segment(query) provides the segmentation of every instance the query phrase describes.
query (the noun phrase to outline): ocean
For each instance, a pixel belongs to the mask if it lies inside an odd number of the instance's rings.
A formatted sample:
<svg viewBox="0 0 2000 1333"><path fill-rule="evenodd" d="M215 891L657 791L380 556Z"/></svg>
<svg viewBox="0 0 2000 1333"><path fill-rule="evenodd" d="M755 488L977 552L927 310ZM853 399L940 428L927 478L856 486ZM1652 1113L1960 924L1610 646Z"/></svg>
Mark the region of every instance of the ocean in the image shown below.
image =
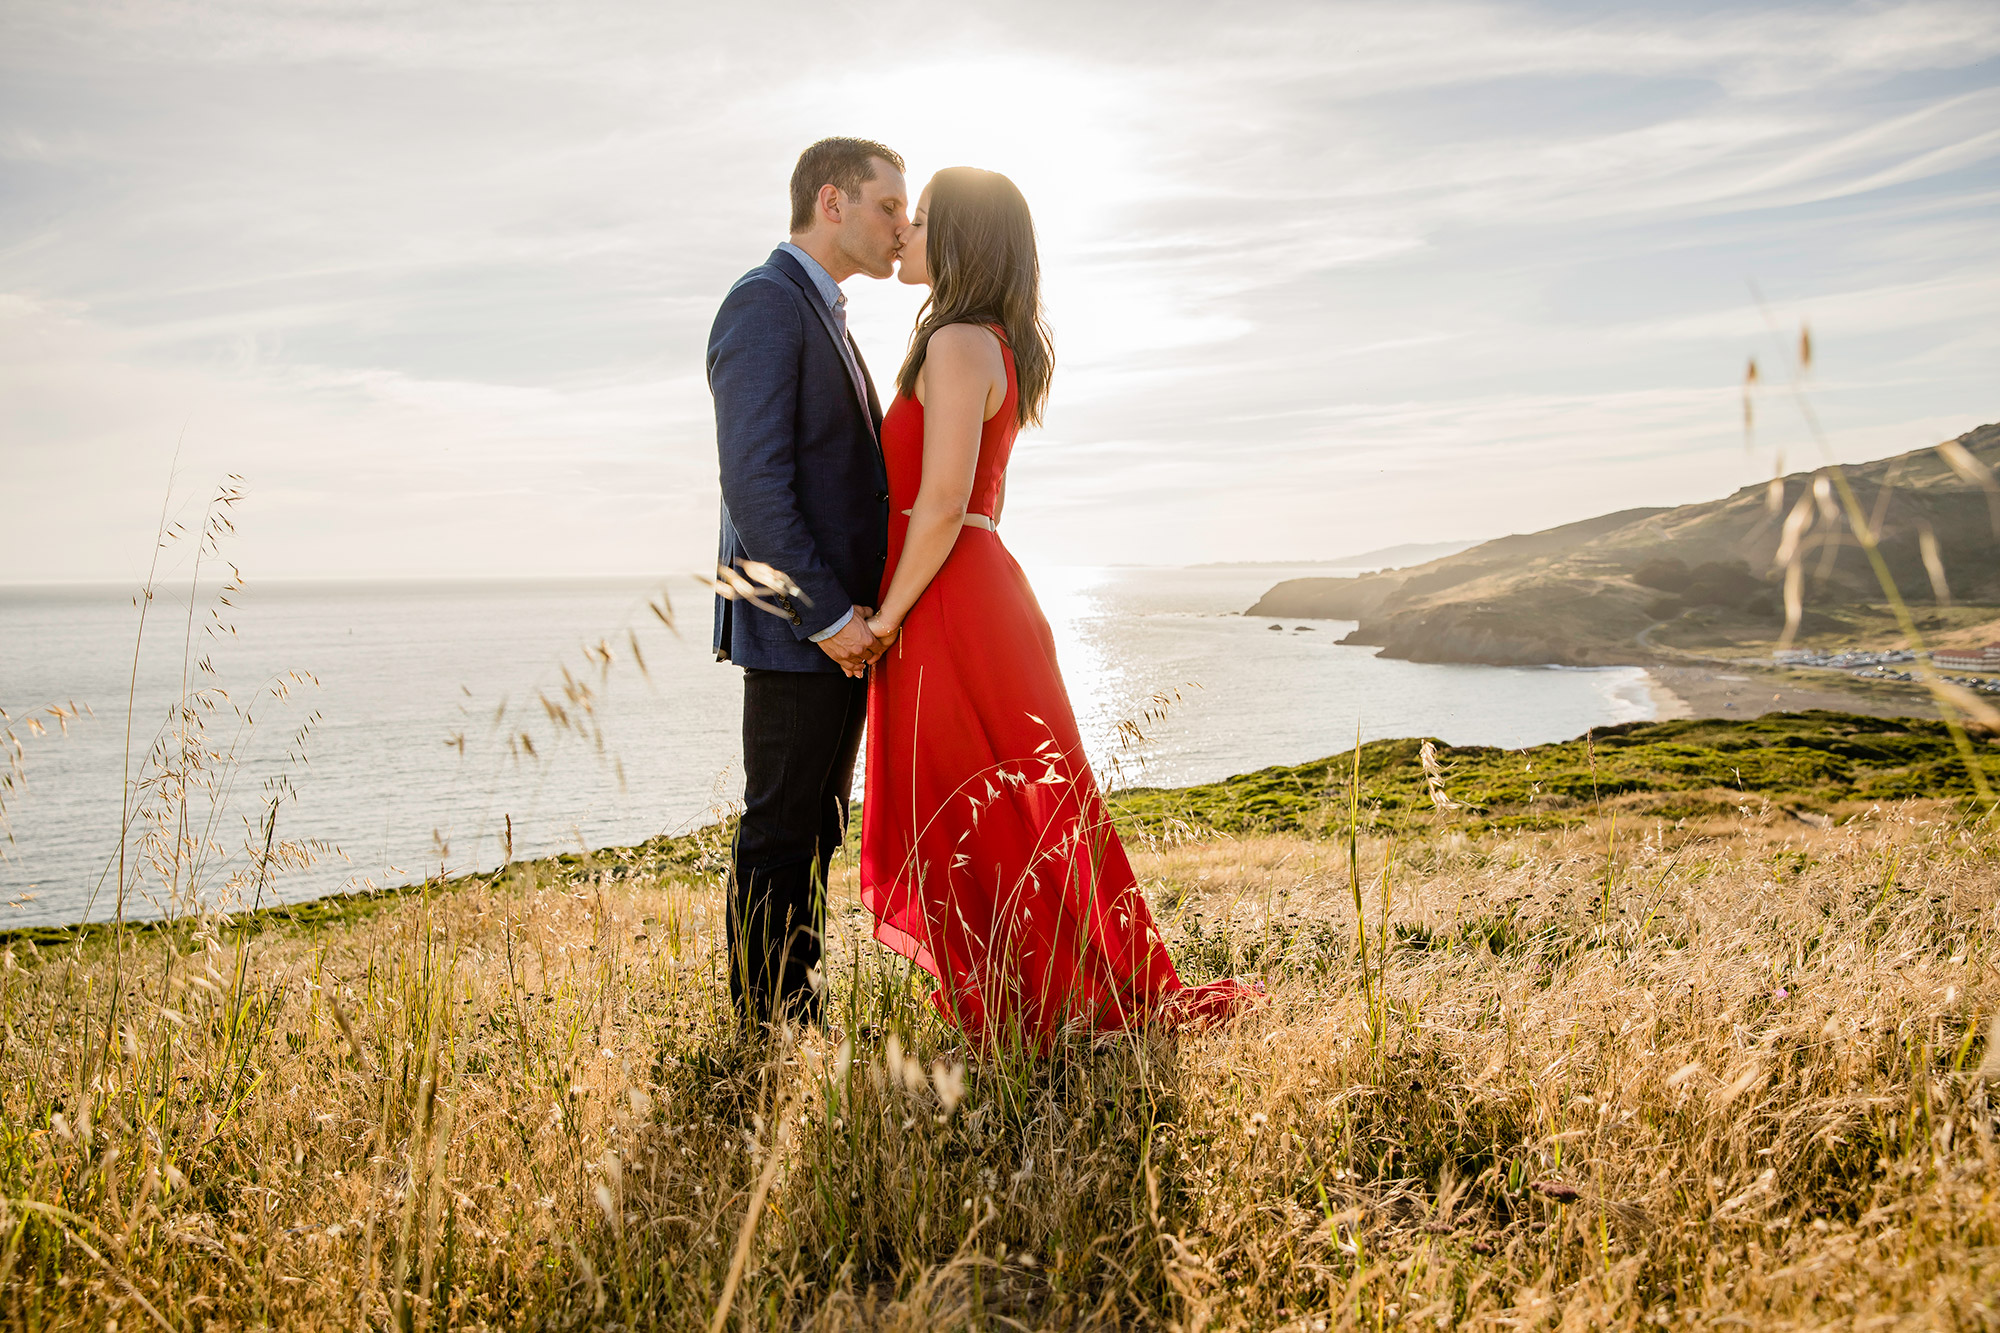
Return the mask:
<svg viewBox="0 0 2000 1333"><path fill-rule="evenodd" d="M717 819L740 794L740 672L711 660L707 596L686 580L250 584L219 607L211 591L161 590L148 610L143 640L132 589L103 586L0 587L0 702L22 740L21 783L5 794L8 837L0 867L0 928L107 918L115 910L121 821L129 822L128 875L142 831L205 848L191 883L166 887L148 877L127 901L127 916L157 915L173 894L269 903L495 865L504 859L634 842ZM1093 762L1108 785L1179 785L1334 754L1363 739L1428 734L1454 745L1522 746L1653 715L1644 671L1430 665L1381 660L1373 649L1338 644L1350 624L1246 617L1240 613L1277 580L1328 569L1031 567ZM190 773L187 823L145 817L178 808L148 755L176 751L173 705L188 690L206 691L192 706L205 758ZM277 840L311 845L314 862L255 875L257 848L274 826ZM33 709L73 701L90 711L66 730L35 735L21 725ZM665 589L679 630L675 636L647 608Z"/></svg>

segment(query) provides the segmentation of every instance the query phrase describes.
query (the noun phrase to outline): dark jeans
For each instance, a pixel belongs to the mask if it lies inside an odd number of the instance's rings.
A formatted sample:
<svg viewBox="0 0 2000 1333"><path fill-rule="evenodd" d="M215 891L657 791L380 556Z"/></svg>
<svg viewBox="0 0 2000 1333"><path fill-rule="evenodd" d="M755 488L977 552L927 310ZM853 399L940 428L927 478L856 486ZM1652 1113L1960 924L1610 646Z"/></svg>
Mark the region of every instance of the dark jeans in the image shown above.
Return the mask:
<svg viewBox="0 0 2000 1333"><path fill-rule="evenodd" d="M821 1022L821 1000L808 975L820 963L829 863L844 839L852 779L866 715L866 683L840 674L746 669L743 723L745 806L736 838L733 886L728 908L731 990L739 1014L750 1021L769 1021L780 1012L796 1021Z"/></svg>

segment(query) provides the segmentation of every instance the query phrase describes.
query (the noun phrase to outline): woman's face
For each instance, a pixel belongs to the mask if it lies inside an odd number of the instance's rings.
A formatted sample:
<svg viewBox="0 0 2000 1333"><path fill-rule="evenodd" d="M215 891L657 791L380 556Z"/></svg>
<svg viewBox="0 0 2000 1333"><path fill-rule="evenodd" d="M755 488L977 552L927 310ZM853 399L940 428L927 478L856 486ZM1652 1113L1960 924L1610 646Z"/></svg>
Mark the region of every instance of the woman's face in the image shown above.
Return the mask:
<svg viewBox="0 0 2000 1333"><path fill-rule="evenodd" d="M920 196L909 225L904 234L899 254L898 275L900 281L907 284L930 286L931 280L927 265L927 227L932 191L927 184Z"/></svg>

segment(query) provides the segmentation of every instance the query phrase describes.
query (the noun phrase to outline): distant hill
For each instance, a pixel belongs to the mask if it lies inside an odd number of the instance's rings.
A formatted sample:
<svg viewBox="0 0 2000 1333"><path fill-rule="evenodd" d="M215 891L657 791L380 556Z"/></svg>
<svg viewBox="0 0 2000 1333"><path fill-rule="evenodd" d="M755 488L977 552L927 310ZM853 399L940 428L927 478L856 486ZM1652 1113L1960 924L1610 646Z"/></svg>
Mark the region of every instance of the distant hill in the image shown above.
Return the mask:
<svg viewBox="0 0 2000 1333"><path fill-rule="evenodd" d="M1472 541L1450 541L1446 542L1398 544L1340 558L1290 561L1277 560L1209 562L1190 567L1200 569L1223 568L1250 569L1264 567L1320 567L1377 571L1401 568L1433 560L1468 549L1478 544Z"/></svg>
<svg viewBox="0 0 2000 1333"><path fill-rule="evenodd" d="M1504 537L1410 568L1346 578L1292 579L1272 587L1247 615L1358 620L1346 642L1380 645L1387 656L1417 661L1595 665L1656 660L1647 640L1656 632L1672 643L1675 633L1776 633L1783 620L1782 572L1773 566L1785 517L1826 469L1785 476L1775 512L1765 483L1744 488L1721 500L1668 508L1630 509L1529 534ZM1971 603L2000 603L2000 498L1956 474L1933 448L1842 469L1879 529L1879 546L1906 600L1927 604L1934 598L1920 544L1922 531L1932 531L1953 597ZM1821 520L1807 538L1806 593L1809 632L1843 603L1880 602L1880 587L1863 551L1840 523ZM2000 467L2000 425L1986 425L1956 441L1989 468Z"/></svg>

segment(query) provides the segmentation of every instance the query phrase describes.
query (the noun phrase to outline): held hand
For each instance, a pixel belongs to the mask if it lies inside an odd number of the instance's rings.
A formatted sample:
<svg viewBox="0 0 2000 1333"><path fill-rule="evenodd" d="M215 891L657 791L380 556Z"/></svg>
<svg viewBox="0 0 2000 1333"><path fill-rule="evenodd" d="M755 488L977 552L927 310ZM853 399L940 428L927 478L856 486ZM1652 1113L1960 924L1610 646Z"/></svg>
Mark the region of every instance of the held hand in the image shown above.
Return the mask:
<svg viewBox="0 0 2000 1333"><path fill-rule="evenodd" d="M820 642L818 646L839 665L844 673L853 678L863 678L868 665L878 658L887 647L868 629L866 618L871 609L855 606L853 617L839 632Z"/></svg>
<svg viewBox="0 0 2000 1333"><path fill-rule="evenodd" d="M870 616L867 621L867 628L880 642L885 650L894 644L900 635L901 628L900 624L892 623L883 615L875 614Z"/></svg>
<svg viewBox="0 0 2000 1333"><path fill-rule="evenodd" d="M871 664L885 654L893 642L895 636L893 632L885 635L878 627L882 618L874 607L858 606L855 609L856 619L865 623L870 632L877 638L879 646L874 656L870 660Z"/></svg>

